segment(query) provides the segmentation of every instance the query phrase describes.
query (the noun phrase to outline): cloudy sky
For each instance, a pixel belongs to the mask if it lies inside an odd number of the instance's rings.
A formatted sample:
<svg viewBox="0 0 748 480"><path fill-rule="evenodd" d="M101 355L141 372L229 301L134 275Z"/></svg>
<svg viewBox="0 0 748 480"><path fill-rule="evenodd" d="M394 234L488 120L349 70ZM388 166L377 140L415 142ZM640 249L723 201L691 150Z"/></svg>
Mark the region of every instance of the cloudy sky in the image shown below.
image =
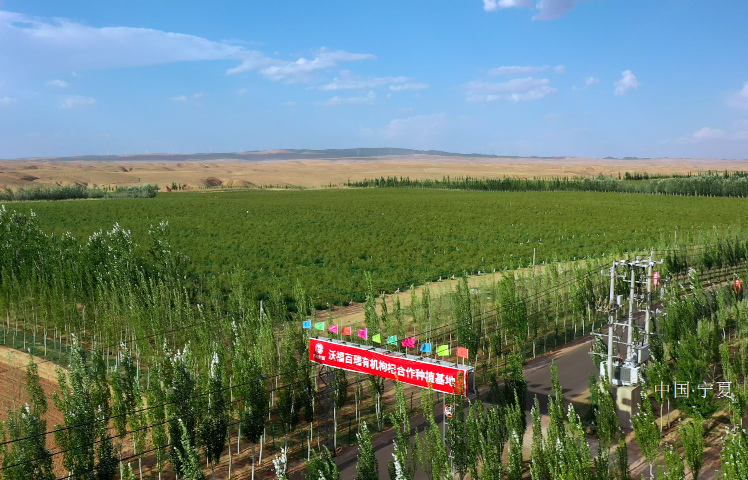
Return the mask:
<svg viewBox="0 0 748 480"><path fill-rule="evenodd" d="M516 155L535 155L748 158L748 2L677 0L386 0L356 2L335 0L258 2L38 0L0 0L0 158L146 152L219 152L281 148L339 148L383 146Z"/></svg>

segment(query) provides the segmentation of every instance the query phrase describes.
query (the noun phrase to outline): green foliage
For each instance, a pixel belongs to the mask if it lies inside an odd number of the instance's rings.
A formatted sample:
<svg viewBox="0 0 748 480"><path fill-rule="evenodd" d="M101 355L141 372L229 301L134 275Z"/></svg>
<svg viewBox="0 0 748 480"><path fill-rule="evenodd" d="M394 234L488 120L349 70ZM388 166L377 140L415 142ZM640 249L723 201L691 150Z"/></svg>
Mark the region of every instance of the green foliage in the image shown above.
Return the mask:
<svg viewBox="0 0 748 480"><path fill-rule="evenodd" d="M703 441L703 418L696 417L682 423L678 428L683 446L685 460L691 473L693 479L697 480L703 464L703 452L704 448Z"/></svg>
<svg viewBox="0 0 748 480"><path fill-rule="evenodd" d="M26 382L25 389L29 402L13 411L6 407L7 418L0 428L2 442L6 441L6 432L12 444L0 445L0 452L2 459L3 477L8 480L54 480L56 476L53 469L51 451L45 446L46 436L40 435L46 431L46 421L41 418L46 412L47 408L46 398L39 381L38 368L31 356L26 366Z"/></svg>
<svg viewBox="0 0 748 480"><path fill-rule="evenodd" d="M181 444L181 448L175 449L176 454L179 459L179 472L181 472L179 476L182 480L206 480L202 470L201 463L196 446L190 439L192 433L181 419L177 421L180 432L178 438ZM176 438L172 435L172 439Z"/></svg>
<svg viewBox="0 0 748 480"><path fill-rule="evenodd" d="M195 429L197 421L196 408L194 396L196 383L189 370L187 362L189 356L186 348L181 354L177 352L172 361L172 371L171 387L166 397L169 403L169 438L172 445L170 453L170 461L175 472L181 478L187 479L189 472L190 465L184 463L186 459L190 461L192 454L196 455L196 434Z"/></svg>
<svg viewBox="0 0 748 480"><path fill-rule="evenodd" d="M149 242L149 224L167 221L175 233L170 246L192 258L197 271L219 275L237 266L247 272L246 287L258 298L269 297L276 283L283 295L290 296L297 279L308 288L308 293L319 306L365 300L366 284L364 272L371 272L375 298L382 291L390 292L441 278L529 265L536 248L536 264L649 247L662 236L671 237L675 226L680 226L679 241L689 234L736 224L734 212L741 210L742 199L608 194L583 192L519 193L370 189L365 190L224 192L213 196L179 192L159 196L146 202L135 199L115 199L104 202L40 202L13 206L28 215L31 208L39 215L38 223L44 231L62 236L67 231L82 239L117 222L132 233L133 241L145 249ZM631 212L624 220L611 213L617 210ZM304 239L288 241L297 231L304 231Z"/></svg>
<svg viewBox="0 0 748 480"><path fill-rule="evenodd" d="M677 450L677 445L666 444L663 450L664 470L663 474L660 478L664 480L685 480L685 469L683 459Z"/></svg>
<svg viewBox="0 0 748 480"><path fill-rule="evenodd" d="M359 446L358 456L356 466L357 474L354 480L379 480L378 465L373 446L371 434L365 422L363 422L357 435ZM432 473L427 470L427 474Z"/></svg>
<svg viewBox="0 0 748 480"><path fill-rule="evenodd" d="M616 461L616 477L615 475L616 480L632 480L628 460L628 450L625 435L621 434L619 437L618 444L615 451Z"/></svg>
<svg viewBox="0 0 748 480"><path fill-rule="evenodd" d="M745 445L748 445L748 436L745 431L738 428L728 429L723 439L721 457L721 480L744 480L748 479L748 450Z"/></svg>
<svg viewBox="0 0 748 480"><path fill-rule="evenodd" d="M307 473L304 475L307 480L340 480L340 474L337 465L334 461L330 452L326 446L323 446L321 452L313 452L311 458L306 464Z"/></svg>
<svg viewBox="0 0 748 480"><path fill-rule="evenodd" d="M208 405L202 414L199 424L199 430L201 442L204 447L207 459L209 463L217 464L220 459L221 454L226 444L228 431L229 417L225 387L223 383L223 356L217 348L210 366L208 385L206 389Z"/></svg>
<svg viewBox="0 0 748 480"><path fill-rule="evenodd" d="M638 413L633 416L631 421L637 441L643 454L650 466L650 475L651 477L653 467L656 462L660 444L660 433L659 428L655 420L649 397L643 394Z"/></svg>
<svg viewBox="0 0 748 480"><path fill-rule="evenodd" d="M158 185L145 184L140 186L123 187L119 186L114 189L102 189L95 187L89 188L81 185L59 186L35 185L31 187L13 189L7 188L0 192L0 201L29 201L83 199L116 198L154 198L158 191Z"/></svg>

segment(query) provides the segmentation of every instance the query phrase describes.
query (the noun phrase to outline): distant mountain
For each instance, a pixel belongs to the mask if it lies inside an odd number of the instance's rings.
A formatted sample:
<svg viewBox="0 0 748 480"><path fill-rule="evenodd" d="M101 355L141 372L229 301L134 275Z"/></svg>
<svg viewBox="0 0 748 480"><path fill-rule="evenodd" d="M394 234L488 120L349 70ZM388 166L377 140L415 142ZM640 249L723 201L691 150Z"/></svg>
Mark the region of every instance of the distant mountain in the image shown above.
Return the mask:
<svg viewBox="0 0 748 480"><path fill-rule="evenodd" d="M149 161L153 162L176 161L200 161L223 160L250 161L289 160L340 159L383 157L390 156L423 155L444 157L467 158L521 158L562 159L567 157L530 157L499 155L490 155L474 153L468 154L455 153L435 150L419 150L399 148L352 148L346 149L307 150L291 149L261 151L212 153L175 154L157 153L122 155L92 155L65 157L44 157L48 160L77 161L85 160L90 161Z"/></svg>

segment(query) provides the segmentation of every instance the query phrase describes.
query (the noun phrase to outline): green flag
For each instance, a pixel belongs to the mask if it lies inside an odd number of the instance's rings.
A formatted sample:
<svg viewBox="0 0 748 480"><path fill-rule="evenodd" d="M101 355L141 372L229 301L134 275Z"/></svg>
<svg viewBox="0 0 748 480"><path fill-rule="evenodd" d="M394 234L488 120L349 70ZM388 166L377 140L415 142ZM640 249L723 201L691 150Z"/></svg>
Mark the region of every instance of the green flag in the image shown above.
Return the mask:
<svg viewBox="0 0 748 480"><path fill-rule="evenodd" d="M372 338L372 342L376 343L380 343L381 345L381 335L379 334L375 334Z"/></svg>
<svg viewBox="0 0 748 480"><path fill-rule="evenodd" d="M447 356L450 354L450 350L448 345L439 345L436 350L436 354L440 356Z"/></svg>
<svg viewBox="0 0 748 480"><path fill-rule="evenodd" d="M387 344L392 344L397 345L397 336L395 335L391 336L390 335L387 339Z"/></svg>
<svg viewBox="0 0 748 480"><path fill-rule="evenodd" d="M322 331L325 329L325 322L316 322L315 325L315 329Z"/></svg>

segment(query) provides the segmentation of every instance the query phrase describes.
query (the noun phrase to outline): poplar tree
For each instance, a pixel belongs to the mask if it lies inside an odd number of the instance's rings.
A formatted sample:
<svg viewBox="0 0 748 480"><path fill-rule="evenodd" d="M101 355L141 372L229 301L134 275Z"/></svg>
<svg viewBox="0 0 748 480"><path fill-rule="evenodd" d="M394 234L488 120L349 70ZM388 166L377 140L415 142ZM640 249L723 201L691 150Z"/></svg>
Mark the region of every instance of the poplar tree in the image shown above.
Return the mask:
<svg viewBox="0 0 748 480"><path fill-rule="evenodd" d="M335 463L329 450L325 445L320 452L313 452L311 458L306 464L307 473L304 475L307 480L340 480L340 474L336 463Z"/></svg>
<svg viewBox="0 0 748 480"><path fill-rule="evenodd" d="M101 428L97 421L101 416L96 404L96 397L94 393L95 379L87 362L85 352L81 347L76 337L74 337L70 357L70 369L67 373L61 368L57 369L59 392L53 392L53 401L63 417L64 424L55 425L55 441L63 451L63 465L70 473L83 480L94 480L96 476L97 464L107 466L110 460L107 443L103 442L99 444L98 458L96 462L97 452L92 440L108 436L105 429Z"/></svg>
<svg viewBox="0 0 748 480"><path fill-rule="evenodd" d="M166 409L164 405L167 401L167 397L163 388L164 376L164 367L161 366L156 369L156 374L154 379L149 379L147 392L148 420L151 426L151 437L154 450L154 457L159 477L160 479L163 468L163 463L165 459L165 450L168 440L166 421Z"/></svg>
<svg viewBox="0 0 748 480"><path fill-rule="evenodd" d="M737 428L727 429L726 434L723 439L721 456L720 457L722 469L721 476L721 480L745 480L748 469L748 448L745 447L748 445L748 435L744 430Z"/></svg>
<svg viewBox="0 0 748 480"><path fill-rule="evenodd" d="M663 480L685 480L685 469L683 459L675 447L670 444L666 444L663 450L664 470L663 474L660 478Z"/></svg>
<svg viewBox="0 0 748 480"><path fill-rule="evenodd" d="M378 464L372 442L372 436L365 422L363 422L357 436L359 445L359 449L356 467L357 474L354 480L379 480Z"/></svg>
<svg viewBox="0 0 748 480"><path fill-rule="evenodd" d="M627 445L625 435L621 431L616 449L616 480L631 480L631 474L628 462L628 456Z"/></svg>
<svg viewBox="0 0 748 480"><path fill-rule="evenodd" d="M193 397L195 393L195 381L190 372L186 360L188 356L188 351L186 346L184 351L175 355L173 360L172 371L171 388L166 396L169 403L169 435L172 446L170 452L170 460L176 475L187 480L187 469L189 465L183 464L184 460L196 455L195 429L196 423L195 403Z"/></svg>
<svg viewBox="0 0 748 480"><path fill-rule="evenodd" d="M660 440L660 432L655 420L650 401L646 393L641 400L639 411L637 414L632 416L632 424L637 441L643 454L650 466L650 478L652 477L654 465L656 463L659 450Z"/></svg>
<svg viewBox="0 0 748 480"><path fill-rule="evenodd" d="M222 355L217 349L213 354L213 358L211 362L207 389L209 406L202 415L199 430L201 441L204 447L207 460L211 465L213 479L215 479L215 466L219 462L221 454L226 444L229 420L226 394L223 383L223 360Z"/></svg>
<svg viewBox="0 0 748 480"><path fill-rule="evenodd" d="M531 411L532 423L532 441L530 457L530 474L532 480L551 480L548 461L544 447L543 442L540 407L537 395L534 398L534 404Z"/></svg>
<svg viewBox="0 0 748 480"><path fill-rule="evenodd" d="M697 480L703 464L703 419L697 416L683 423L679 426L679 431L683 445L685 459L691 473L693 479Z"/></svg>
<svg viewBox="0 0 748 480"><path fill-rule="evenodd" d="M264 431L269 409L269 395L265 381L262 376L262 371L257 359L257 352L240 342L241 347L237 350L234 367L235 375L239 384L236 390L236 394L241 401L239 414L242 434L252 445L252 468L254 477L255 461L255 446L261 439Z"/></svg>
<svg viewBox="0 0 748 480"><path fill-rule="evenodd" d="M26 404L13 411L6 407L7 420L2 424L2 433L0 440L6 442L6 432L11 443L0 446L0 453L2 457L3 476L9 480L54 480L56 476L53 469L51 452L46 447L46 421L41 418L47 412L47 400L39 381L38 368L31 354L26 367L26 382L25 389L28 400Z"/></svg>
<svg viewBox="0 0 748 480"><path fill-rule="evenodd" d="M179 458L180 472L182 473L178 476L183 480L205 480L205 476L202 470L201 463L197 450L194 445L194 441L190 441L190 432L183 421L179 418L177 425L180 431L180 436L181 448L174 450Z"/></svg>

